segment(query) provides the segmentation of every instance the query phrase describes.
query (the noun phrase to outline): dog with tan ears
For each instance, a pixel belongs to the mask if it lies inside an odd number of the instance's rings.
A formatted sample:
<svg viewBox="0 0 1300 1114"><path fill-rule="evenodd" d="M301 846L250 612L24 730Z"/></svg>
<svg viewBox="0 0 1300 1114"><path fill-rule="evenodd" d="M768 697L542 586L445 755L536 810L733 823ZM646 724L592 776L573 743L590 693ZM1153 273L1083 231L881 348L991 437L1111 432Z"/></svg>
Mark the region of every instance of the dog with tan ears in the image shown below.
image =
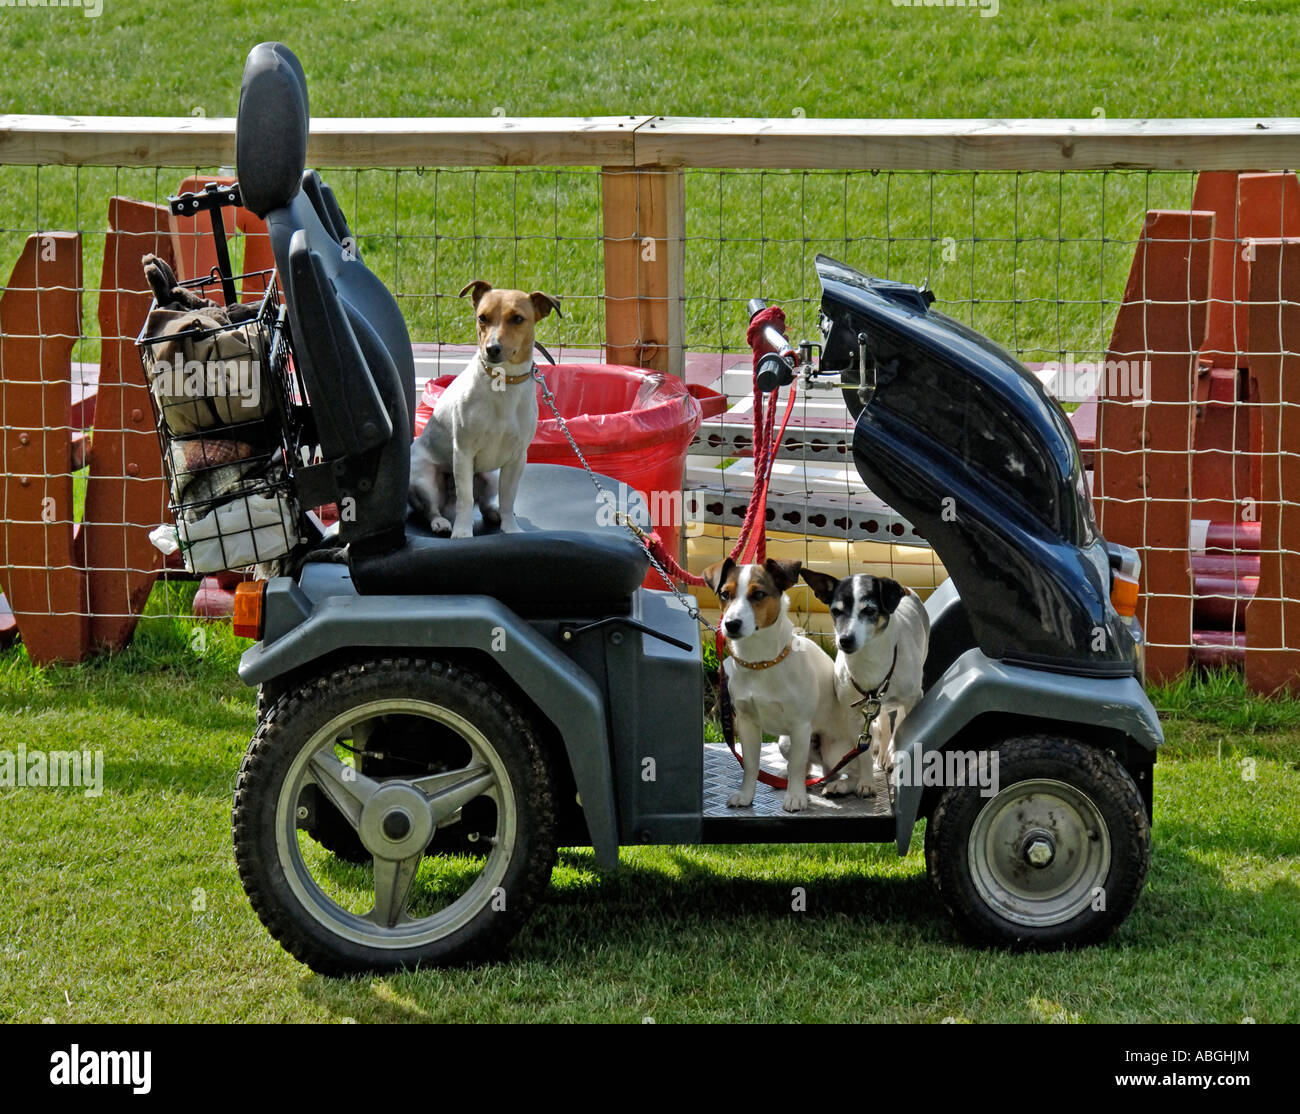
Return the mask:
<svg viewBox="0 0 1300 1114"><path fill-rule="evenodd" d="M805 781L814 749L828 770L852 749L856 739L851 718L837 698L833 661L816 643L797 632L789 616L789 602L784 592L798 581L802 563L770 559L764 564L738 565L729 558L704 570L703 577L722 603L721 629L727 638L731 654L723 664L734 713L735 730L742 748L743 776L741 788L727 799L730 807L750 807L755 796L764 731L782 736L781 745L788 758L788 785L783 801L784 810L795 813L809 806ZM823 789L824 796L853 791L847 780L838 780Z"/></svg>
<svg viewBox="0 0 1300 1114"><path fill-rule="evenodd" d="M476 314L477 348L475 355L441 397L427 425L412 445L409 500L414 511L428 521L433 532L459 538L472 536L476 504L486 525L508 533L519 532L513 507L539 417L532 358L536 325L553 311L560 317L559 299L544 293L494 289L488 282L475 279L459 293L470 296Z"/></svg>

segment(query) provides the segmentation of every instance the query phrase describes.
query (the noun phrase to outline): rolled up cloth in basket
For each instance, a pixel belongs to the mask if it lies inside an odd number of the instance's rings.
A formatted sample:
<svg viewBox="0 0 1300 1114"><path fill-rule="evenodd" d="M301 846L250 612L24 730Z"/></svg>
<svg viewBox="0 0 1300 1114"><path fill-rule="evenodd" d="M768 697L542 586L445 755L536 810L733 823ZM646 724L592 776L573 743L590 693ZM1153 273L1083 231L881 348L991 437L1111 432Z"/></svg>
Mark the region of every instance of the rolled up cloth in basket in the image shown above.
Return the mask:
<svg viewBox="0 0 1300 1114"><path fill-rule="evenodd" d="M219 496L223 491L211 491L212 484L203 485L207 496L187 494L189 488L213 469L225 467L247 459L254 454L253 446L241 441L209 438L172 441L169 447L172 481L172 500L177 503ZM229 487L229 477L222 487Z"/></svg>
<svg viewBox="0 0 1300 1114"><path fill-rule="evenodd" d="M176 528L176 537L188 568L198 574L242 568L283 556L297 544L297 527L288 495L280 490L263 493L240 496L215 506L195 522L180 520Z"/></svg>
<svg viewBox="0 0 1300 1114"><path fill-rule="evenodd" d="M173 442L171 446L173 468L175 472L194 472L204 468L229 464L252 456L254 451L251 445L237 440L200 438Z"/></svg>

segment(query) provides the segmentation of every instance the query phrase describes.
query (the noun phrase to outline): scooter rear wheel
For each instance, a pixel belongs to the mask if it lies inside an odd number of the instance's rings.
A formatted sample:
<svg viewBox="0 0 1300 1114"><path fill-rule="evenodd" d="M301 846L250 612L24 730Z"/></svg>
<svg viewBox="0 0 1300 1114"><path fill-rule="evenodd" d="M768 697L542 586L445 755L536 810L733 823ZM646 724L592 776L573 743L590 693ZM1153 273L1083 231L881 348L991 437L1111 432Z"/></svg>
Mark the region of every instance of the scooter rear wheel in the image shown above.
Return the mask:
<svg viewBox="0 0 1300 1114"><path fill-rule="evenodd" d="M371 862L372 856L362 842L358 833L343 814L324 795L312 793L307 802L309 814L305 828L311 838L338 858L350 863L363 864ZM403 763L409 762L410 754L394 753L393 745L389 744L385 758L368 760L361 756L354 756L353 763L358 771L372 776L401 774ZM435 834L441 852L450 853L453 842L461 854L480 855L485 854L485 848L476 842L476 833L464 831L458 841L455 832L444 830ZM260 685L257 696L257 714L259 724L274 703L276 696L284 690L272 690Z"/></svg>
<svg viewBox="0 0 1300 1114"><path fill-rule="evenodd" d="M996 749L997 792L986 797L976 785L945 789L927 823L925 850L929 875L962 930L978 942L1020 949L1043 949L1090 944L1104 939L1132 912L1149 866L1150 828L1140 793L1124 767L1108 752L1072 739L1030 735L1003 741Z"/></svg>
<svg viewBox="0 0 1300 1114"><path fill-rule="evenodd" d="M525 713L482 676L442 661L422 659L378 659L343 666L286 691L264 715L241 767L232 815L237 866L251 904L269 931L290 953L322 974L340 974L481 961L499 955L544 892L555 860L555 811L548 763ZM325 804L347 824L368 855L365 864L344 863L319 845L310 833ZM477 853L463 854L468 839Z"/></svg>

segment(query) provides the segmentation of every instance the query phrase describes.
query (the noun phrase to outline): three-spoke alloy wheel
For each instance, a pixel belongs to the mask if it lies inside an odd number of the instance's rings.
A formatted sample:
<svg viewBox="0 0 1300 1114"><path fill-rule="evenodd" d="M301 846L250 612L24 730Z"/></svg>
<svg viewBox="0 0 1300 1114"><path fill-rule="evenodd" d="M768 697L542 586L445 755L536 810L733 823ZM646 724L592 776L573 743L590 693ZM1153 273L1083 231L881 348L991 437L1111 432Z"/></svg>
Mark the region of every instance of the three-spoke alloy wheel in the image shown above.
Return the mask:
<svg viewBox="0 0 1300 1114"><path fill-rule="evenodd" d="M336 974L475 962L491 958L505 948L545 890L555 859L553 797L549 769L527 717L504 693L473 672L435 659L383 659L350 664L313 679L280 696L260 723L240 770L232 816L236 861L248 898L267 929L291 954L321 973Z"/></svg>
<svg viewBox="0 0 1300 1114"><path fill-rule="evenodd" d="M1104 939L1131 912L1144 882L1149 862L1150 830L1145 808L1134 781L1113 754L1071 739L1033 736L1005 740L995 749L996 791L987 797L976 785L945 789L927 823L925 850L929 875L961 928L980 942L1016 948L1048 948L1092 943Z"/></svg>

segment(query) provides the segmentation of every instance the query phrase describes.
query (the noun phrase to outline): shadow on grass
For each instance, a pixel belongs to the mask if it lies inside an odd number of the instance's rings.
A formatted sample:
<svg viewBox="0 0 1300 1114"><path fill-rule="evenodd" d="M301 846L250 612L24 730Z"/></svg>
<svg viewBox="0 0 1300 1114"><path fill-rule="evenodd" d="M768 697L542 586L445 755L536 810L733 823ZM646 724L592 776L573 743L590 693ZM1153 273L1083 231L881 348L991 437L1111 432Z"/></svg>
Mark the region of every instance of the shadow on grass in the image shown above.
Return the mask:
<svg viewBox="0 0 1300 1114"><path fill-rule="evenodd" d="M1172 840L1156 846L1148 884L1133 913L1106 944L1052 955L1018 954L966 944L923 873L900 877L877 872L886 860L863 856L842 866L858 850L819 846L810 860L789 861L764 878L753 875L785 848L710 848L712 863L690 848L663 848L653 864L625 861L618 872L598 873L590 852L571 848L560 853L560 866L580 873L553 887L501 964L474 969L426 970L369 982L311 977L303 983L303 993L339 1014L364 1013L358 1020L399 1022L435 1018L442 995L481 992L493 1000L531 969L542 968L561 986L625 977L651 954L719 956L738 966L762 962L765 949L784 956L794 946L808 965L834 965L859 948L890 957L901 966L915 965L918 978L935 980L946 968L943 955L954 954L1008 973L1038 970L1043 978L1122 978L1138 955L1141 963L1184 967L1190 956L1220 957L1204 969L1209 978L1220 972L1226 990L1263 962L1274 968L1299 963L1293 929L1300 920L1300 885L1289 878L1246 890ZM795 919L791 915L792 888L806 887L808 909ZM842 864L838 874L824 872L827 861Z"/></svg>
<svg viewBox="0 0 1300 1114"><path fill-rule="evenodd" d="M1181 952L1190 948L1209 956L1239 949L1247 938L1273 944L1269 949L1278 960L1285 951L1300 952L1294 929L1300 922L1300 884L1293 878L1278 879L1256 889L1234 884L1230 878L1192 853L1192 849L1167 840L1156 844L1146 886L1129 921L1119 930L1124 944L1156 953L1173 947ZM1233 842L1231 849L1266 856L1271 853L1264 847Z"/></svg>
<svg viewBox="0 0 1300 1114"><path fill-rule="evenodd" d="M593 916L629 921L622 929L630 929L633 919L664 923L706 920L721 923L757 917L786 917L801 887L807 899L806 914L811 921L824 917L850 917L867 925L941 910L924 875L901 878L871 874L873 862L850 850L856 861L828 854L804 857L788 864L779 876L754 877L765 865L764 852L748 847L709 848L714 858L702 858L688 848L666 848L667 861L661 865L623 862L619 870L553 889L547 909L573 920L559 931L580 937L591 931L582 925ZM570 852L562 855L561 863L590 868L590 860L583 862ZM727 863L717 861L719 849L729 856ZM728 873L743 868L745 877Z"/></svg>
<svg viewBox="0 0 1300 1114"><path fill-rule="evenodd" d="M596 966L664 950L679 934L682 941L700 943L703 926L748 942L761 941L765 923L790 925L792 889L801 885L809 896L806 918L808 956L836 957L848 941L871 930L878 940L883 929L891 947L914 945L919 936L940 944L954 934L925 876L895 877L871 876L872 863L860 856L852 873L826 875L827 863L845 861L833 846L806 845L808 870L793 862L782 877L728 877L726 864L697 860L691 848L662 848L667 860L654 865L625 861L616 872L598 872L590 850L562 849L558 865L581 872L581 877L553 885L543 903L535 910L508 955L499 964L447 970L426 969L370 983L370 992L359 1005L357 994L365 990L367 978L334 979L313 975L302 983L303 996L323 1004L339 1017L361 1013L355 1020L381 1023L428 1020L441 991L450 980L462 993L467 985L497 986L503 973L540 964L555 972L570 972L576 979L591 979ZM760 870L765 857L761 847L718 848L751 864L747 870ZM394 1001L383 989L388 984L411 1002Z"/></svg>

